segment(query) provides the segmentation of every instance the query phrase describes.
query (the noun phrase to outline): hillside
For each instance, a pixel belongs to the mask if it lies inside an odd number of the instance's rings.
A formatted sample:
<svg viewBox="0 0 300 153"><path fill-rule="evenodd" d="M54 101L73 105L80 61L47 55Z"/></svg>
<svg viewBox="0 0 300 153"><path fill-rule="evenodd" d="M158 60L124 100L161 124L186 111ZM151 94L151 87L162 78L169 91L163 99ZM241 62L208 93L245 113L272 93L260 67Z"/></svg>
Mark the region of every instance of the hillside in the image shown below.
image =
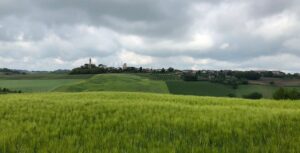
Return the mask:
<svg viewBox="0 0 300 153"><path fill-rule="evenodd" d="M300 101L276 101L266 100L254 101L238 99L183 96L177 96L162 94L130 93L104 92L90 92L88 93L56 93L8 95L0 95L0 152L22 152L26 153L39 152L62 152L66 153L85 152L94 152L111 153L126 152L135 153L148 152L157 153L162 152L166 153L181 152L245 152L254 153L258 152L287 153L300 151Z"/></svg>
<svg viewBox="0 0 300 153"><path fill-rule="evenodd" d="M168 93L168 89L165 82L164 81L160 81L152 80L139 76L130 74L104 74L100 75L95 75L95 76L91 78L78 83L62 86L54 90L57 91L77 92L88 91L124 91L149 92L164 93Z"/></svg>
<svg viewBox="0 0 300 153"><path fill-rule="evenodd" d="M254 92L258 92L262 94L264 98L272 98L273 93L281 86L277 86L279 81L277 80L275 85L265 84L257 84L239 85L237 89L233 89L232 86L206 81L184 81L180 79L180 75L173 73L167 73L163 74L157 73L138 73L110 74L88 75L73 75L63 74L41 73L34 73L36 74L16 75L0 75L0 87L15 90L20 90L23 92L47 92L51 91L72 92L95 91L127 91L136 92L138 91L143 92L168 93L182 95L212 96L219 97L227 97L230 93L240 97ZM286 88L294 88L300 90L300 86L283 86Z"/></svg>

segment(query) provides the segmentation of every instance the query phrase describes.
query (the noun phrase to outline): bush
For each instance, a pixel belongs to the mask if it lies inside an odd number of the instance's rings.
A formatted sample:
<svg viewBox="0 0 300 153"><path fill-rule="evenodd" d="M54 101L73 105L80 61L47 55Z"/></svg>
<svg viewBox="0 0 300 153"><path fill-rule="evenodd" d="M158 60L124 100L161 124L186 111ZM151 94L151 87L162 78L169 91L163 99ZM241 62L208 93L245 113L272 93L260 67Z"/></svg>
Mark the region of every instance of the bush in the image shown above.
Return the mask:
<svg viewBox="0 0 300 153"><path fill-rule="evenodd" d="M189 73L185 73L187 74L183 74L182 79L185 81L197 81L197 76L195 74Z"/></svg>
<svg viewBox="0 0 300 153"><path fill-rule="evenodd" d="M253 92L253 93L246 95L243 96L243 98L250 99L259 99L263 98L263 95L262 94L257 92Z"/></svg>
<svg viewBox="0 0 300 153"><path fill-rule="evenodd" d="M273 95L273 98L277 100L283 99L287 99L287 95L285 89L284 88L280 88L276 91L275 92Z"/></svg>
<svg viewBox="0 0 300 153"><path fill-rule="evenodd" d="M237 96L233 93L231 93L227 95L229 96L227 97L232 97L232 98Z"/></svg>
<svg viewBox="0 0 300 153"><path fill-rule="evenodd" d="M273 98L277 100L282 100L287 99L296 100L300 99L300 92L299 92L295 89L290 90L282 88L280 88L273 94Z"/></svg>
<svg viewBox="0 0 300 153"><path fill-rule="evenodd" d="M11 90L7 88L0 88L0 94L4 94L13 93L23 93L21 92L23 91L19 90L14 91L16 90Z"/></svg>

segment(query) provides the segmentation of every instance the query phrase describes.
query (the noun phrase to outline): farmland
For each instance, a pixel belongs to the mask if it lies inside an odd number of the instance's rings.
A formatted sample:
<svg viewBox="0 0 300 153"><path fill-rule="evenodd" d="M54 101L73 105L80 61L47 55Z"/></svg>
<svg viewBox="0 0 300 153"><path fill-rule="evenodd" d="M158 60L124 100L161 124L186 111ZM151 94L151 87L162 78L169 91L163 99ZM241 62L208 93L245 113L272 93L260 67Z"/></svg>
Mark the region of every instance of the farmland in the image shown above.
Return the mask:
<svg viewBox="0 0 300 153"><path fill-rule="evenodd" d="M175 94L191 95L206 96L226 97L230 94L234 94L238 97L242 97L242 96L253 92L257 92L262 93L264 98L268 98L268 99L272 98L272 94L279 88L278 86L264 85L248 84L250 85L241 85L237 88L239 89L234 89L230 86L216 83L213 83L206 81L189 82L183 81L166 81L170 93ZM292 89L296 89L300 90L300 89L299 85L298 87L286 87L284 88Z"/></svg>
<svg viewBox="0 0 300 153"><path fill-rule="evenodd" d="M300 147L300 101L282 101L262 100L256 101L237 99L184 96L179 96L160 94L134 93L101 92L57 93L0 95L0 152L62 152L66 153L73 152L154 152L270 152L300 152Z"/></svg>
<svg viewBox="0 0 300 153"><path fill-rule="evenodd" d="M270 99L275 90L277 90L280 86L266 84L269 80L264 84L257 84L259 83L244 85L239 85L237 89L233 89L231 86L218 83L214 83L207 81L182 81L177 74L149 74L130 73L126 74L110 74L88 75L78 75L56 74L39 74L17 75L0 75L0 86L14 90L20 90L23 92L49 92L53 91L66 92L101 91L112 91L135 92L167 93L179 95L192 95L203 96L226 97L230 94L235 94L238 98L250 93L257 92L262 93L263 97ZM300 90L299 86L296 85L292 86L283 86L286 88L294 88ZM276 80L276 85L281 81L281 85L284 83L282 80ZM294 85L289 82L287 80L287 85Z"/></svg>
<svg viewBox="0 0 300 153"><path fill-rule="evenodd" d="M128 74L107 74L103 75L97 75L91 78L78 83L62 86L56 89L55 91L73 92L92 91L130 91L149 92L164 93L168 93L168 89L164 81L160 81L152 80L142 77L136 75Z"/></svg>
<svg viewBox="0 0 300 153"><path fill-rule="evenodd" d="M23 92L46 92L51 91L63 85L71 84L77 82L81 80L73 79L48 79L46 80L0 80L0 86L3 87L9 87L9 89L17 90L21 90Z"/></svg>
<svg viewBox="0 0 300 153"><path fill-rule="evenodd" d="M15 90L20 90L23 92L48 92L53 90L61 86L75 83L89 78L93 76L91 75L77 75L57 74L47 74L40 73L36 74L18 75L0 75L0 87L3 87Z"/></svg>

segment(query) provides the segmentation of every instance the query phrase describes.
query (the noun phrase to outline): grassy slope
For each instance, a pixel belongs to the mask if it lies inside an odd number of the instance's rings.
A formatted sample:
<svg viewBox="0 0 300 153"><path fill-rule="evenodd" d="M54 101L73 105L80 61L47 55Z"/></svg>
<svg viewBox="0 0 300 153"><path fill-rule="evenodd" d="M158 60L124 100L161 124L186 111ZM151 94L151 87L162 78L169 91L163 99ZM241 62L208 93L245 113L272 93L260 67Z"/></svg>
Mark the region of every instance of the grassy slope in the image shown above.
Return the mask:
<svg viewBox="0 0 300 153"><path fill-rule="evenodd" d="M164 73L166 74L162 73L136 73L138 74L134 74L142 77L150 78L148 79L155 80L169 81L172 80L181 80L181 78L180 74L172 73Z"/></svg>
<svg viewBox="0 0 300 153"><path fill-rule="evenodd" d="M213 83L205 81L190 82L182 81L166 81L167 85L169 89L170 93L177 94L191 95L208 96L226 97L228 94L233 93L237 95L238 97L242 97L244 95L249 94L253 92L258 92L263 94L264 98L272 98L272 94L280 87L275 86L265 85L239 85L238 89L234 90L231 86L219 84L220 83ZM294 88L300 90L300 87L284 87L286 88L290 88L290 89Z"/></svg>
<svg viewBox="0 0 300 153"><path fill-rule="evenodd" d="M86 91L132 91L149 92L164 93L168 93L168 89L164 81L156 81L130 74L100 74L102 75L97 75L91 78L81 82L70 85L63 86L56 89L56 91L67 91L76 92L81 91L79 92Z"/></svg>
<svg viewBox="0 0 300 153"><path fill-rule="evenodd" d="M226 96L230 93L234 93L235 91L231 88L228 86L220 84L207 82L205 81L198 81L194 82L188 81L169 81L165 82L167 83L170 93L177 94L195 95L206 96Z"/></svg>
<svg viewBox="0 0 300 153"><path fill-rule="evenodd" d="M65 85L75 83L80 81L82 80L76 79L48 79L44 80L44 79L39 80L35 79L33 80L0 80L0 87L7 88L15 90L20 90L23 92L45 92L53 90L63 85Z"/></svg>
<svg viewBox="0 0 300 153"><path fill-rule="evenodd" d="M60 86L78 82L84 79L88 79L94 75L78 75L58 74L42 73L38 73L36 74L16 75L0 75L0 87L5 88L7 88L15 90L20 90L23 92L45 92L50 91Z"/></svg>
<svg viewBox="0 0 300 153"><path fill-rule="evenodd" d="M300 151L300 102L263 100L259 101L252 101L239 99L217 98L185 96L175 96L163 94L121 93L108 92L96 93L89 93L56 93L9 95L0 95L0 152L62 152L67 153L76 152L97 152L108 153L128 152L133 153L150 152L154 153L193 152L258 152L287 153Z"/></svg>
<svg viewBox="0 0 300 153"><path fill-rule="evenodd" d="M19 75L21 74L13 75L0 75L0 80L47 80L64 79L86 79L90 78L95 75L90 74L82 75L77 75L61 74L43 73L32 73L34 74Z"/></svg>

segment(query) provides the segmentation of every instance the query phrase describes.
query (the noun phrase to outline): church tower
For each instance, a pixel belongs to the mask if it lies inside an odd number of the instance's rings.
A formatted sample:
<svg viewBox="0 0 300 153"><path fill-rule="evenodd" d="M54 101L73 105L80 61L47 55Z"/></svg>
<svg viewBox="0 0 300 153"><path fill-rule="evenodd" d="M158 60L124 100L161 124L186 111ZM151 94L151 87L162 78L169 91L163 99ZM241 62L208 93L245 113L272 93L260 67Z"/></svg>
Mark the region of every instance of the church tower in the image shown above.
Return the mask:
<svg viewBox="0 0 300 153"><path fill-rule="evenodd" d="M92 67L92 59L90 57L89 62L89 69L93 68Z"/></svg>
<svg viewBox="0 0 300 153"><path fill-rule="evenodd" d="M123 66L123 70L126 70L127 68L127 63L124 63Z"/></svg>

